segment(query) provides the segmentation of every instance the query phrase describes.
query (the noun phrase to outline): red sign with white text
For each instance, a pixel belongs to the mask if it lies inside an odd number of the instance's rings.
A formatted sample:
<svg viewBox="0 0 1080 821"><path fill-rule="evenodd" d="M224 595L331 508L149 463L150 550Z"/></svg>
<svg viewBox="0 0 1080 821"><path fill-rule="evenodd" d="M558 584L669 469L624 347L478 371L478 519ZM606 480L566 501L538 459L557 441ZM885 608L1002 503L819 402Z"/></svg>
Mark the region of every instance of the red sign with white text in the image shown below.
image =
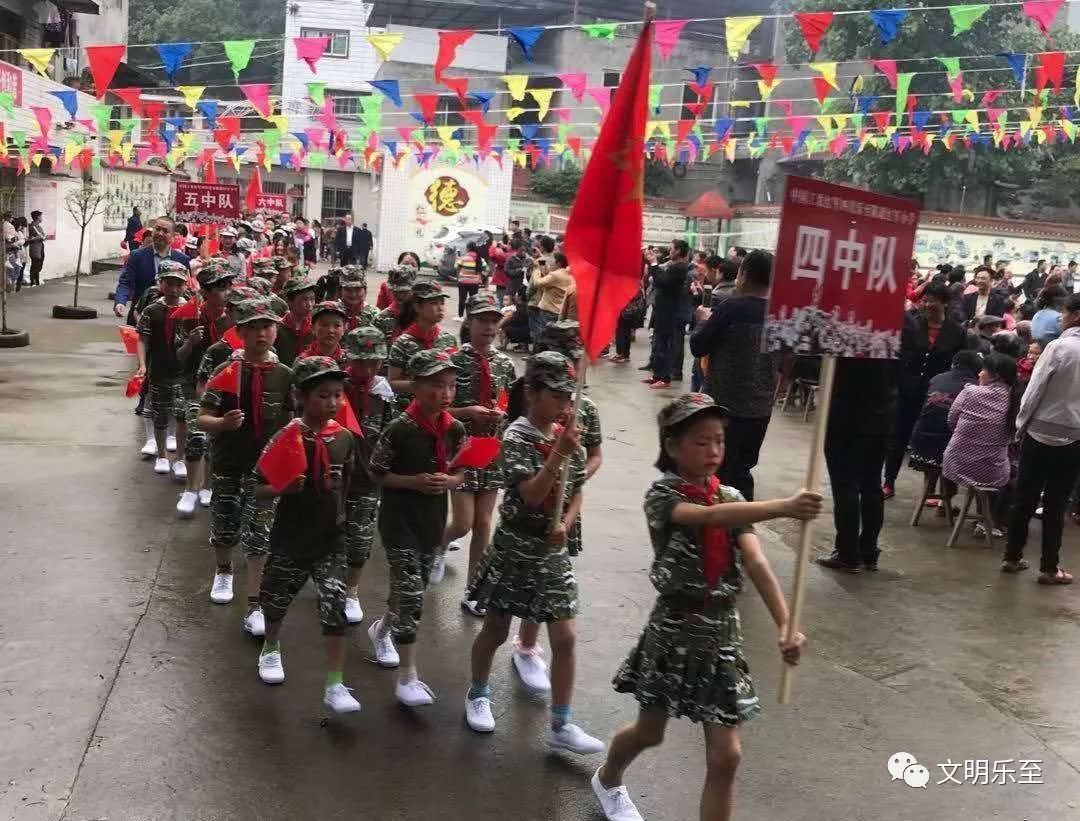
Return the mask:
<svg viewBox="0 0 1080 821"><path fill-rule="evenodd" d="M792 351L799 354L867 358L897 358L905 306L905 294L921 207L911 201L818 180L791 176L788 180L781 212L766 333L769 351Z"/></svg>
<svg viewBox="0 0 1080 821"><path fill-rule="evenodd" d="M4 62L0 62L0 92L11 92L14 106L22 106L22 82L23 74L22 70L14 66Z"/></svg>
<svg viewBox="0 0 1080 821"><path fill-rule="evenodd" d="M183 222L218 224L227 224L240 218L240 194L238 185L230 185L193 182L176 182L175 217Z"/></svg>
<svg viewBox="0 0 1080 821"><path fill-rule="evenodd" d="M256 205L256 209L263 209L274 212L281 213L287 213L287 208L286 195L282 194L264 193L257 194Z"/></svg>

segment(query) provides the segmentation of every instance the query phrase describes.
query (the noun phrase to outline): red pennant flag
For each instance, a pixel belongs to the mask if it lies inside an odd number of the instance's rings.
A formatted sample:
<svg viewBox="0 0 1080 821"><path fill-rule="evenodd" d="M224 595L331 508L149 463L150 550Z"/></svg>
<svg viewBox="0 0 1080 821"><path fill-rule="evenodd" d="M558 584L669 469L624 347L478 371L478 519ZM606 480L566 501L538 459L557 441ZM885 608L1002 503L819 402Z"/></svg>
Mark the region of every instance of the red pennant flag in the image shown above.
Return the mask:
<svg viewBox="0 0 1080 821"><path fill-rule="evenodd" d="M618 316L640 287L645 128L648 116L651 51L653 26L650 20L642 29L594 147L592 159L585 169L564 234L566 251L576 280L581 334L588 356L594 360L613 337Z"/></svg>
<svg viewBox="0 0 1080 821"><path fill-rule="evenodd" d="M445 69L450 66L454 59L458 48L473 36L474 32L470 30L462 30L458 31L438 31L439 46L434 67L434 78L436 82L442 82L442 74Z"/></svg>
<svg viewBox="0 0 1080 821"><path fill-rule="evenodd" d="M234 360L210 378L206 385L206 390L217 390L239 396L240 392L242 366L239 360Z"/></svg>
<svg viewBox="0 0 1080 821"><path fill-rule="evenodd" d="M334 420L340 425L350 431L357 436L364 438L363 428L358 421L347 397L342 397L342 403Z"/></svg>
<svg viewBox="0 0 1080 821"><path fill-rule="evenodd" d="M142 375L136 374L131 377L127 383L125 389L125 394L126 398L132 398L136 396L141 392L145 377Z"/></svg>
<svg viewBox="0 0 1080 821"><path fill-rule="evenodd" d="M453 78L444 76L442 79L442 84L454 91L463 106L467 104L466 95L468 89L469 83L468 79L464 78Z"/></svg>
<svg viewBox="0 0 1080 821"><path fill-rule="evenodd" d="M686 119L682 119L678 121L677 126L676 147L680 147L686 139L692 130L694 125L694 120Z"/></svg>
<svg viewBox="0 0 1080 821"><path fill-rule="evenodd" d="M269 85L264 83L259 83L255 84L241 84L240 88L255 109L261 116L266 117L271 113L269 101Z"/></svg>
<svg viewBox="0 0 1080 821"><path fill-rule="evenodd" d="M1023 5L1023 14L1034 21L1043 34L1049 38L1049 29L1054 20L1064 3L1064 0L1027 0Z"/></svg>
<svg viewBox="0 0 1080 821"><path fill-rule="evenodd" d="M886 76L892 89L897 90L897 83L898 69L896 60L871 60L871 62L880 72Z"/></svg>
<svg viewBox="0 0 1080 821"><path fill-rule="evenodd" d="M143 113L148 120L148 128L152 131L156 131L160 123L161 118L164 111L164 102L159 100L145 101L140 103Z"/></svg>
<svg viewBox="0 0 1080 821"><path fill-rule="evenodd" d="M825 100L833 90L831 85L825 78L816 76L812 78L815 91L815 95L820 105L823 105Z"/></svg>
<svg viewBox="0 0 1080 821"><path fill-rule="evenodd" d="M223 339L227 342L232 350L238 350L243 347L243 343L239 335L235 326L232 326L227 329L223 335Z"/></svg>
<svg viewBox="0 0 1080 821"><path fill-rule="evenodd" d="M137 353L137 347L138 333L134 326L122 325L119 328L120 337L127 353L133 355Z"/></svg>
<svg viewBox="0 0 1080 821"><path fill-rule="evenodd" d="M414 98L421 108L421 112L426 124L431 126L434 122L438 103L439 95L428 93L415 93Z"/></svg>
<svg viewBox="0 0 1080 821"><path fill-rule="evenodd" d="M566 141L571 150L575 156L580 156L582 144L582 138L579 136L569 136Z"/></svg>
<svg viewBox="0 0 1080 821"><path fill-rule="evenodd" d="M773 63L756 63L751 66L757 70L762 80L767 86L772 86L778 70L778 66Z"/></svg>
<svg viewBox="0 0 1080 821"><path fill-rule="evenodd" d="M125 45L121 44L114 45L87 46L85 50L94 83L96 95L99 100L103 98L116 72L125 52Z"/></svg>
<svg viewBox="0 0 1080 821"><path fill-rule="evenodd" d="M203 182L209 184L214 184L217 182L215 165L212 154L211 154L203 168ZM206 149L212 152L214 149Z"/></svg>
<svg viewBox="0 0 1080 821"><path fill-rule="evenodd" d="M260 171L258 165L255 165L245 193L245 207L249 210L256 210L259 196L262 194Z"/></svg>
<svg viewBox="0 0 1080 821"><path fill-rule="evenodd" d="M316 64L324 55L331 39L328 35L321 37L294 37L293 42L295 47L297 59L303 60L309 67L312 73L317 73Z"/></svg>
<svg viewBox="0 0 1080 821"><path fill-rule="evenodd" d="M1062 89L1065 58L1065 53L1061 51L1038 53L1039 66L1042 70L1043 74L1042 84L1048 81L1054 86L1055 93L1060 93Z"/></svg>
<svg viewBox="0 0 1080 821"><path fill-rule="evenodd" d="M491 143L497 132L498 126L481 122L477 126L477 146L482 153L490 152L491 148Z"/></svg>
<svg viewBox="0 0 1080 821"><path fill-rule="evenodd" d="M884 132L889 127L892 116L892 112L873 112L872 115L879 130L879 131Z"/></svg>
<svg viewBox="0 0 1080 821"><path fill-rule="evenodd" d="M132 110L133 117L141 117L143 114L143 108L141 98L141 89L132 87L112 89L112 92L123 100Z"/></svg>
<svg viewBox="0 0 1080 821"><path fill-rule="evenodd" d="M474 436L468 438L449 466L448 471L453 472L459 469L469 468L486 469L500 454L500 440L496 437L478 437Z"/></svg>
<svg viewBox="0 0 1080 821"><path fill-rule="evenodd" d="M306 473L307 467L307 459L299 420L292 420L266 448L258 459L257 467L270 486L280 492Z"/></svg>
<svg viewBox="0 0 1080 821"><path fill-rule="evenodd" d="M689 21L685 20L671 20L659 21L654 23L656 43L664 60L669 59L680 38L682 31Z"/></svg>
<svg viewBox="0 0 1080 821"><path fill-rule="evenodd" d="M821 39L831 25L834 16L833 12L820 12L816 13L798 13L794 14L812 54L816 54L820 47Z"/></svg>

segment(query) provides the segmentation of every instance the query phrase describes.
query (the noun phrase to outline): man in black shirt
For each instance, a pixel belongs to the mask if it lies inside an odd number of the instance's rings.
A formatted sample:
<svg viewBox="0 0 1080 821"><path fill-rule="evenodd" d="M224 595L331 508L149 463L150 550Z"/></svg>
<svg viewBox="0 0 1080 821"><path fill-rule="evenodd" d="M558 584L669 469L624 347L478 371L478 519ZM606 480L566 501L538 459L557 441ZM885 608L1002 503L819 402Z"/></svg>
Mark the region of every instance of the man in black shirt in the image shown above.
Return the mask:
<svg viewBox="0 0 1080 821"><path fill-rule="evenodd" d="M651 361L653 369L652 378L644 380L653 389L670 389L673 375L681 375L682 362L674 360L683 347L679 342L679 335L684 332L686 321L683 311L683 303L689 282L694 275L694 270L689 262L690 248L684 240L672 240L670 261L664 266L658 265L657 253L651 249L646 253L654 291L653 316L654 337Z"/></svg>

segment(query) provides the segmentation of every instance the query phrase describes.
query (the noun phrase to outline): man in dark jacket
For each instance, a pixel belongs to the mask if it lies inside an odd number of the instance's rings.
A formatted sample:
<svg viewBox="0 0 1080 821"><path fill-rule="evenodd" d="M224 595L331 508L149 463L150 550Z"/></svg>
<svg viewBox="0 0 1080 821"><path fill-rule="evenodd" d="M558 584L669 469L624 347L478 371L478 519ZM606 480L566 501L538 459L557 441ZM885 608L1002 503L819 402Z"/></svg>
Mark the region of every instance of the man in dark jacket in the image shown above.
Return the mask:
<svg viewBox="0 0 1080 821"><path fill-rule="evenodd" d="M1027 274L1019 287L1012 289L1013 294L1023 293L1029 302L1034 303L1039 293L1043 286L1047 276L1048 264L1046 260L1039 260L1035 269Z"/></svg>
<svg viewBox="0 0 1080 821"><path fill-rule="evenodd" d="M653 378L644 380L654 389L670 388L674 373L681 375L682 363L674 359L683 349L678 336L684 332L687 319L684 304L690 279L695 273L689 261L690 253L689 245L683 240L672 240L670 260L665 266L658 265L656 253L650 249L647 256L654 294L653 311L653 347L651 360L653 368Z"/></svg>
<svg viewBox="0 0 1080 821"><path fill-rule="evenodd" d="M342 267L351 264L358 264L363 246L362 241L361 229L356 228L353 224L353 218L351 214L346 214L343 219L343 223L336 232L336 244L338 257ZM367 250L370 251L370 243Z"/></svg>
<svg viewBox="0 0 1080 821"><path fill-rule="evenodd" d="M174 223L168 216L160 216L152 224L152 245L133 251L121 271L115 293L114 312L117 317L123 317L128 314L127 324L134 325L138 318L131 315L130 307L138 303L139 299L148 288L155 284L158 265L163 260L172 260L189 267L190 263L189 258L181 252L172 250Z"/></svg>
<svg viewBox="0 0 1080 821"><path fill-rule="evenodd" d="M362 223L359 232L359 244L357 254L358 264L367 269L369 262L369 256L373 246L373 236L366 223Z"/></svg>
<svg viewBox="0 0 1080 821"><path fill-rule="evenodd" d="M511 243L512 253L506 258L505 269L508 281L507 291L513 301L530 277L533 265L533 260L527 253L527 249L522 239L513 239Z"/></svg>
<svg viewBox="0 0 1080 821"><path fill-rule="evenodd" d="M126 226L124 240L129 250L134 250L135 240L135 234L143 227L138 206L133 206L132 213L128 219Z"/></svg>
<svg viewBox="0 0 1080 821"><path fill-rule="evenodd" d="M974 280L977 291L966 295L962 299L963 316L965 321L970 322L986 315L1003 316L1006 311L1006 297L1001 292L992 289L991 274L990 269L980 269L976 274Z"/></svg>

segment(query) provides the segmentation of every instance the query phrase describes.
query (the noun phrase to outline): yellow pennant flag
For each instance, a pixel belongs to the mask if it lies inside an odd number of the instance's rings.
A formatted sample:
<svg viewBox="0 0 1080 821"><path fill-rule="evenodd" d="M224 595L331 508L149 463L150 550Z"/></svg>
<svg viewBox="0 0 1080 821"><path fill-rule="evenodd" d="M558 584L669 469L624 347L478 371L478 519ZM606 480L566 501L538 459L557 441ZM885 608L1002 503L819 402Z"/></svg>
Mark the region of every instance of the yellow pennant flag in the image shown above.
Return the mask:
<svg viewBox="0 0 1080 821"><path fill-rule="evenodd" d="M979 114L978 110L968 110L965 119L972 128L977 131L980 127Z"/></svg>
<svg viewBox="0 0 1080 821"><path fill-rule="evenodd" d="M725 19L726 39L727 50L732 61L738 59L744 46L752 33L759 25L763 18L759 16L746 16L742 17L730 17Z"/></svg>
<svg viewBox="0 0 1080 821"><path fill-rule="evenodd" d="M729 102L730 107L735 108L749 108L751 104L751 101L738 101L734 100Z"/></svg>
<svg viewBox="0 0 1080 821"><path fill-rule="evenodd" d="M727 140L724 147L725 151L725 156L729 163L734 163L736 150L736 140L733 138Z"/></svg>
<svg viewBox="0 0 1080 821"><path fill-rule="evenodd" d="M516 152L515 160L521 168L525 168L526 166L527 155L523 152Z"/></svg>
<svg viewBox="0 0 1080 821"><path fill-rule="evenodd" d="M44 154L39 152L34 154L31 161L35 167L40 167L41 163L44 158Z"/></svg>
<svg viewBox="0 0 1080 821"><path fill-rule="evenodd" d="M228 155L228 159L234 170L238 173L240 169L240 161L238 156L233 152Z"/></svg>
<svg viewBox="0 0 1080 821"><path fill-rule="evenodd" d="M760 95L763 100L768 99L771 94L779 85L782 81L782 78L776 78L771 85L762 80L758 80L757 83Z"/></svg>
<svg viewBox="0 0 1080 821"><path fill-rule="evenodd" d="M200 99L206 87L204 86L176 86L176 88L184 97L186 105L190 108L194 110L196 105Z"/></svg>
<svg viewBox="0 0 1080 821"><path fill-rule="evenodd" d="M185 132L178 132L176 136L178 145L182 152L186 154L188 151L191 145L195 135L193 133Z"/></svg>
<svg viewBox="0 0 1080 821"><path fill-rule="evenodd" d="M1045 132L1041 130L1035 131L1035 138L1039 144L1043 144L1047 141L1047 136Z"/></svg>
<svg viewBox="0 0 1080 821"><path fill-rule="evenodd" d="M1028 120L1021 120L1018 124L1021 137L1025 136L1031 131L1032 127L1032 122Z"/></svg>
<svg viewBox="0 0 1080 821"><path fill-rule="evenodd" d="M369 34L367 38L378 54L381 60L385 61L389 60L390 55L394 48L402 42L404 35L400 33L379 33L375 34Z"/></svg>
<svg viewBox="0 0 1080 821"><path fill-rule="evenodd" d="M884 136L886 140L890 140L897 130L897 126L893 125L894 126L888 126L884 131Z"/></svg>
<svg viewBox="0 0 1080 821"><path fill-rule="evenodd" d="M70 164L73 158L81 152L83 148L83 144L74 140L69 140L65 145L63 151L63 160L64 164Z"/></svg>
<svg viewBox="0 0 1080 821"><path fill-rule="evenodd" d="M841 115L834 115L833 118L837 128L841 130L846 129L850 115L848 114L843 114Z"/></svg>
<svg viewBox="0 0 1080 821"><path fill-rule="evenodd" d="M439 126L436 130L439 137L445 147L454 150L460 149L461 144L459 140L453 138L453 134L456 129L454 126Z"/></svg>
<svg viewBox="0 0 1080 821"><path fill-rule="evenodd" d="M134 145L130 142L121 143L120 152L121 157L126 164L130 164L134 150Z"/></svg>
<svg viewBox="0 0 1080 821"><path fill-rule="evenodd" d="M516 101L523 101L526 88L529 79L527 75L505 75L502 78L506 84L512 99Z"/></svg>
<svg viewBox="0 0 1080 821"><path fill-rule="evenodd" d="M29 49L18 49L17 52L32 65L39 74L43 76L47 76L47 71L49 67L56 50L53 48L31 48Z"/></svg>
<svg viewBox="0 0 1080 821"><path fill-rule="evenodd" d="M836 74L837 74L837 63L811 63L810 68L818 72L829 84L832 88L838 90Z"/></svg>
<svg viewBox="0 0 1080 821"><path fill-rule="evenodd" d="M112 151L117 152L120 150L120 145L125 133L122 129L117 129L108 131L108 137L110 145Z"/></svg>
<svg viewBox="0 0 1080 821"><path fill-rule="evenodd" d="M0 141L0 157L8 157L8 151L6 143L6 139Z"/></svg>
<svg viewBox="0 0 1080 821"><path fill-rule="evenodd" d="M518 117L525 113L525 109L515 106L508 109L506 113L507 119L511 121L515 121Z"/></svg>
<svg viewBox="0 0 1080 821"><path fill-rule="evenodd" d="M1076 91L1074 95L1074 103L1076 106L1080 106L1080 66L1078 66L1076 74Z"/></svg>
<svg viewBox="0 0 1080 821"><path fill-rule="evenodd" d="M281 134L285 134L287 132L289 124L289 120L287 115L270 115L264 118L275 126Z"/></svg>
<svg viewBox="0 0 1080 821"><path fill-rule="evenodd" d="M1033 108L1028 108L1027 111L1031 119L1031 126L1033 127L1039 125L1042 120L1042 115L1043 111L1041 107L1035 107Z"/></svg>
<svg viewBox="0 0 1080 821"><path fill-rule="evenodd" d="M817 121L821 126L826 136L827 137L831 137L834 129L833 124L833 118L827 115L815 117Z"/></svg>
<svg viewBox="0 0 1080 821"><path fill-rule="evenodd" d="M539 105L539 120L543 122L549 110L552 96L557 89L531 89L529 93Z"/></svg>

